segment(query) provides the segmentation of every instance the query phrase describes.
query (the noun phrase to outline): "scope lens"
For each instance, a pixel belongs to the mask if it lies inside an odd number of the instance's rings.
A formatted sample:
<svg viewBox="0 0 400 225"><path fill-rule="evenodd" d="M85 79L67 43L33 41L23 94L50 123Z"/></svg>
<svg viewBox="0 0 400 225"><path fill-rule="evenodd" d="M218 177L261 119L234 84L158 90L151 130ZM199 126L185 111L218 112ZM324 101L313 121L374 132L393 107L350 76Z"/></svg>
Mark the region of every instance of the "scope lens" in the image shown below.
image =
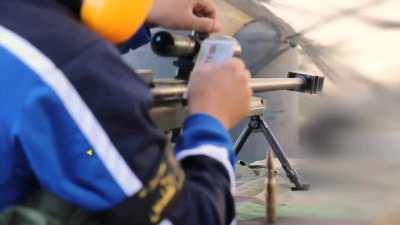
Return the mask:
<svg viewBox="0 0 400 225"><path fill-rule="evenodd" d="M172 35L167 32L159 32L153 37L152 44L151 44L153 51L157 54L161 56L165 56L171 54L171 50L173 49L174 45L174 39Z"/></svg>

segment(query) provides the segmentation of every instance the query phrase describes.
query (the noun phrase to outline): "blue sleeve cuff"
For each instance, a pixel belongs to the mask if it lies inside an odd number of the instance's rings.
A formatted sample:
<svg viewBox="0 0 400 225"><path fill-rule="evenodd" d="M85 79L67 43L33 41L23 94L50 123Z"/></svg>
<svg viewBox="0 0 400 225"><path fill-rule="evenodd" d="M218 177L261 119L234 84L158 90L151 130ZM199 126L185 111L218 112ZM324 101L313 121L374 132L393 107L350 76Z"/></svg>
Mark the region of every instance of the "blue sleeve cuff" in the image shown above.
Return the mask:
<svg viewBox="0 0 400 225"><path fill-rule="evenodd" d="M120 52L123 54L127 53L131 49L135 49L140 47L143 45L147 44L151 39L151 34L150 29L145 26L142 26L133 37L125 43L123 45L119 46Z"/></svg>
<svg viewBox="0 0 400 225"><path fill-rule="evenodd" d="M233 151L233 145L231 137L227 130L224 127L218 120L211 116L206 114L196 114L187 118L184 124L183 129L183 133L178 142L177 143L175 150L177 154L182 151L199 147L205 145L211 145L226 148L229 153L229 159L234 165L235 157Z"/></svg>

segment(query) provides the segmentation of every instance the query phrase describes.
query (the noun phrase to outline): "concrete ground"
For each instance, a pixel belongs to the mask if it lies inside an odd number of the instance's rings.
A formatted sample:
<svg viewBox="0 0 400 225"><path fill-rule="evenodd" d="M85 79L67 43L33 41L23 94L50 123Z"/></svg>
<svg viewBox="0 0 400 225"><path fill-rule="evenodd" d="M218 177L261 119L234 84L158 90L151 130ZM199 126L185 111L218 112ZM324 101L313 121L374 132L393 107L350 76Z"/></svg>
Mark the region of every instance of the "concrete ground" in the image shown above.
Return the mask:
<svg viewBox="0 0 400 225"><path fill-rule="evenodd" d="M277 185L277 225L284 224L333 224L352 225L357 224L384 225L399 224L399 217L391 223L381 223L393 215L397 215L400 207L400 201L398 197L400 193L400 188L398 180L400 176L400 167L397 161L385 162L378 160L310 160L306 159L296 160L291 159L292 163L299 171L304 181L311 184L311 190L304 192L292 192L289 188L293 186L286 177L282 169L278 166ZM239 166L237 170L238 185L237 190L237 204L240 224L247 225L249 221L261 221L265 216L265 169L257 169L257 174L247 168ZM262 165L266 162L258 162Z"/></svg>

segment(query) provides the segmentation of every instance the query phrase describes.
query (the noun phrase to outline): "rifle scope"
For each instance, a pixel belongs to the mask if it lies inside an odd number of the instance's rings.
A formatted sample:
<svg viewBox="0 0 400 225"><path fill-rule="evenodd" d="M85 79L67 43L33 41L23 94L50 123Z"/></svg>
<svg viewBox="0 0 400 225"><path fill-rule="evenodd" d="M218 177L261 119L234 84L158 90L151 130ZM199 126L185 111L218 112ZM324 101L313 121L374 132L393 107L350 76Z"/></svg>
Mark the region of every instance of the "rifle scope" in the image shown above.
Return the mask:
<svg viewBox="0 0 400 225"><path fill-rule="evenodd" d="M152 49L154 53L160 56L165 57L187 58L194 59L200 51L201 45L206 38L216 40L220 42L228 41L233 39L233 37L220 35L216 35L208 36L208 34L200 33L195 32L194 34L186 36L182 35L172 34L168 32L162 31L155 34L152 39L151 44ZM235 46L234 52L234 56L239 57L241 53L241 46L237 41L237 46Z"/></svg>
<svg viewBox="0 0 400 225"><path fill-rule="evenodd" d="M200 47L200 40L196 40L196 37L192 36L175 35L164 31L162 31L155 34L152 39L151 45L153 52L160 56L165 57L194 57L198 54Z"/></svg>

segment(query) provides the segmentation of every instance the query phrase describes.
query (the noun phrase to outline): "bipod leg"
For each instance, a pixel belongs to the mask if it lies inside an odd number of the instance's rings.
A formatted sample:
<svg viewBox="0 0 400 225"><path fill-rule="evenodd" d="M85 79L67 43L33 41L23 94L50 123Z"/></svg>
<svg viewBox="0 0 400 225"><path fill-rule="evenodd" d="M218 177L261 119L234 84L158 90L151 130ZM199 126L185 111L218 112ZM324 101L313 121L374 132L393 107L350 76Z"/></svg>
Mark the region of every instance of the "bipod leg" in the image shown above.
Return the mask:
<svg viewBox="0 0 400 225"><path fill-rule="evenodd" d="M294 167L292 167L283 149L279 143L277 139L268 125L261 116L257 116L258 121L259 119L260 128L262 132L266 138L272 149L274 153L280 162L289 180L296 186L291 188L294 191L304 191L309 190L310 186L310 185L306 184L302 184L300 181L299 175L298 174Z"/></svg>
<svg viewBox="0 0 400 225"><path fill-rule="evenodd" d="M234 151L236 155L237 157L241 151L243 146L252 132L253 130L251 126L251 124L249 124L242 132L236 141L234 145Z"/></svg>

